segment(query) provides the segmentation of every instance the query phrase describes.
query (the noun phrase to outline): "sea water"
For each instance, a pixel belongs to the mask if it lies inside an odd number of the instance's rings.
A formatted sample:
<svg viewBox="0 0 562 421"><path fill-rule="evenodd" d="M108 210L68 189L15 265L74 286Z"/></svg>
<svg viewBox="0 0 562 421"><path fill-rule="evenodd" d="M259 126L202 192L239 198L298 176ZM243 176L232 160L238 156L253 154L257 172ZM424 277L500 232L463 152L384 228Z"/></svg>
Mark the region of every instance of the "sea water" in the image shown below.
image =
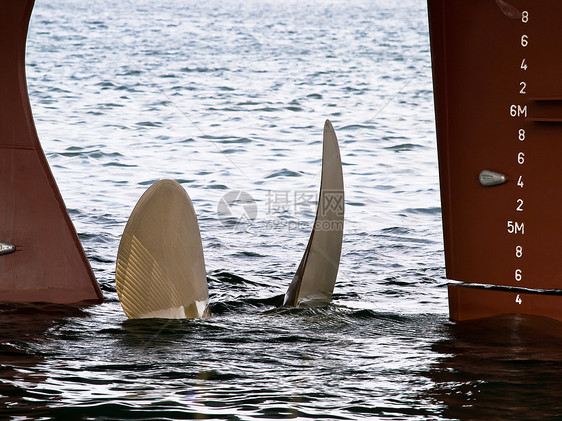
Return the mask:
<svg viewBox="0 0 562 421"><path fill-rule="evenodd" d="M12 419L342 419L426 419L555 418L562 413L560 327L514 316L457 326L449 321L443 252L427 12L421 0L293 0L123 1L37 0L31 21L26 53L29 94L38 133L66 204L105 297L103 305L77 310L58 307L0 306L0 415ZM153 182L163 178L177 179L192 198L201 229L209 284L212 317L204 320L127 320L118 302L114 280L116 255L122 230L136 201ZM341 264L332 304L326 308L298 309L278 307L303 254L312 227L320 180L322 129L325 119L331 119L340 141L346 192L345 229Z"/></svg>

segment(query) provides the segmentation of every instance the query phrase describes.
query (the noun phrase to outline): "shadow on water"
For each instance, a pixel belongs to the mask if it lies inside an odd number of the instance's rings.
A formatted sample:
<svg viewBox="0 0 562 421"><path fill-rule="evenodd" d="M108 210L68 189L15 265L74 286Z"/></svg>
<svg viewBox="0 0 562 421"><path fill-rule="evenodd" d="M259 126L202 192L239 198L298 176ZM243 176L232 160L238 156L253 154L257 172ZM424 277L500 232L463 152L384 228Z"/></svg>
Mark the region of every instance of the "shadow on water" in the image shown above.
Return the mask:
<svg viewBox="0 0 562 421"><path fill-rule="evenodd" d="M0 304L0 406L3 416L14 416L21 415L21 407L27 407L32 401L36 402L55 399L60 394L55 391L48 393L30 390L29 385L39 385L50 375L41 368L49 356L39 351L42 343L50 340L52 331L56 335L57 327L65 323L68 318L85 317L85 313L80 308L51 304Z"/></svg>
<svg viewBox="0 0 562 421"><path fill-rule="evenodd" d="M444 333L445 339L436 342L431 348L441 356L429 374L435 385L429 393L430 397L443 405L443 416L456 419L559 419L562 413L562 323L541 317L518 315L507 315L447 325Z"/></svg>

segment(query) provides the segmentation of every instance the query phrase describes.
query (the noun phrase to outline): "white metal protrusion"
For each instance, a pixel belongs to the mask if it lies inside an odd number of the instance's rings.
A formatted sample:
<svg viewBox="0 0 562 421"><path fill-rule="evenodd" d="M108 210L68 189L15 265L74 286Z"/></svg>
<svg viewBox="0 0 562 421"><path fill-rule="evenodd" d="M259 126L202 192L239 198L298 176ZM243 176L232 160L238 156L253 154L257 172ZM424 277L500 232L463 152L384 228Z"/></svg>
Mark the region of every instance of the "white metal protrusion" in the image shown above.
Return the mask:
<svg viewBox="0 0 562 421"><path fill-rule="evenodd" d="M489 187L500 185L505 183L507 180L505 175L500 173L488 170L482 170L479 175L479 181L482 186Z"/></svg>
<svg viewBox="0 0 562 421"><path fill-rule="evenodd" d="M12 253L16 251L16 246L10 243L4 242L0 242L0 255L3 255Z"/></svg>

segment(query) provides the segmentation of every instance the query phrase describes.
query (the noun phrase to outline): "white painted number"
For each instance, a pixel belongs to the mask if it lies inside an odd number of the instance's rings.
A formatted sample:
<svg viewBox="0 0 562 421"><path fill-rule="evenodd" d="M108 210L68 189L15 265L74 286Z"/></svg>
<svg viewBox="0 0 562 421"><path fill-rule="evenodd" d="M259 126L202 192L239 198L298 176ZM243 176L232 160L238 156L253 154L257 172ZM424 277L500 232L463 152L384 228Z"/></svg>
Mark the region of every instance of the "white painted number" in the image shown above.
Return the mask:
<svg viewBox="0 0 562 421"><path fill-rule="evenodd" d="M507 221L507 231L511 234L516 234L520 233L524 236L524 222L519 223L515 221ZM518 105L510 105L510 117L527 117L527 107ZM522 142L526 139L526 131L522 128L518 130L518 140ZM521 15L521 20L525 25L529 20L529 12L525 9ZM529 43L528 36L529 35L523 34L520 41L522 47L527 47ZM517 159L518 164L523 165L525 162L525 156L524 152L518 152ZM520 282L522 279L522 273L521 269L515 269L514 275L515 281ZM523 249L521 245L517 245L515 249L515 254L517 258L521 258L523 255ZM520 94L525 96L527 84L523 80L520 84ZM516 211L521 212L523 211L523 199L517 199L517 204ZM526 71L528 66L524 57L521 62L520 69ZM517 186L523 188L523 177L519 176L517 183ZM515 300L518 305L522 305L522 300L519 294L517 294Z"/></svg>
<svg viewBox="0 0 562 421"><path fill-rule="evenodd" d="M519 117L524 116L522 117L527 117L527 105L522 106L516 104L512 104L510 107L509 113L511 117Z"/></svg>
<svg viewBox="0 0 562 421"><path fill-rule="evenodd" d="M508 222L507 220L507 232L510 234L516 234L520 233L524 236L524 222L519 223L519 222L509 220Z"/></svg>

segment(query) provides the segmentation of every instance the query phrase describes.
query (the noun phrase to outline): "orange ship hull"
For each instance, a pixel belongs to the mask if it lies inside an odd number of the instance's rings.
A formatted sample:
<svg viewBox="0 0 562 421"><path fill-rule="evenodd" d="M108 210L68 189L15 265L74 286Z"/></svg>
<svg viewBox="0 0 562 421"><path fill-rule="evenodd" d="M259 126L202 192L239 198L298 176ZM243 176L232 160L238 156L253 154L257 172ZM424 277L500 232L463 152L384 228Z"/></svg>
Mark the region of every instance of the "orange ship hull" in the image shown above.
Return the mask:
<svg viewBox="0 0 562 421"><path fill-rule="evenodd" d="M0 0L0 225L0 301L24 303L31 302L47 302L63 304L88 303L101 303L103 297L69 216L38 139L30 107L25 76L25 46L29 21L34 2L30 0Z"/></svg>
<svg viewBox="0 0 562 421"><path fill-rule="evenodd" d="M447 278L462 282L449 287L450 316L454 321L511 313L535 314L562 320L562 224L560 216L562 205L562 176L560 172L560 158L562 151L562 4L559 0L429 0L428 3L445 253ZM474 284L492 286L484 289Z"/></svg>

